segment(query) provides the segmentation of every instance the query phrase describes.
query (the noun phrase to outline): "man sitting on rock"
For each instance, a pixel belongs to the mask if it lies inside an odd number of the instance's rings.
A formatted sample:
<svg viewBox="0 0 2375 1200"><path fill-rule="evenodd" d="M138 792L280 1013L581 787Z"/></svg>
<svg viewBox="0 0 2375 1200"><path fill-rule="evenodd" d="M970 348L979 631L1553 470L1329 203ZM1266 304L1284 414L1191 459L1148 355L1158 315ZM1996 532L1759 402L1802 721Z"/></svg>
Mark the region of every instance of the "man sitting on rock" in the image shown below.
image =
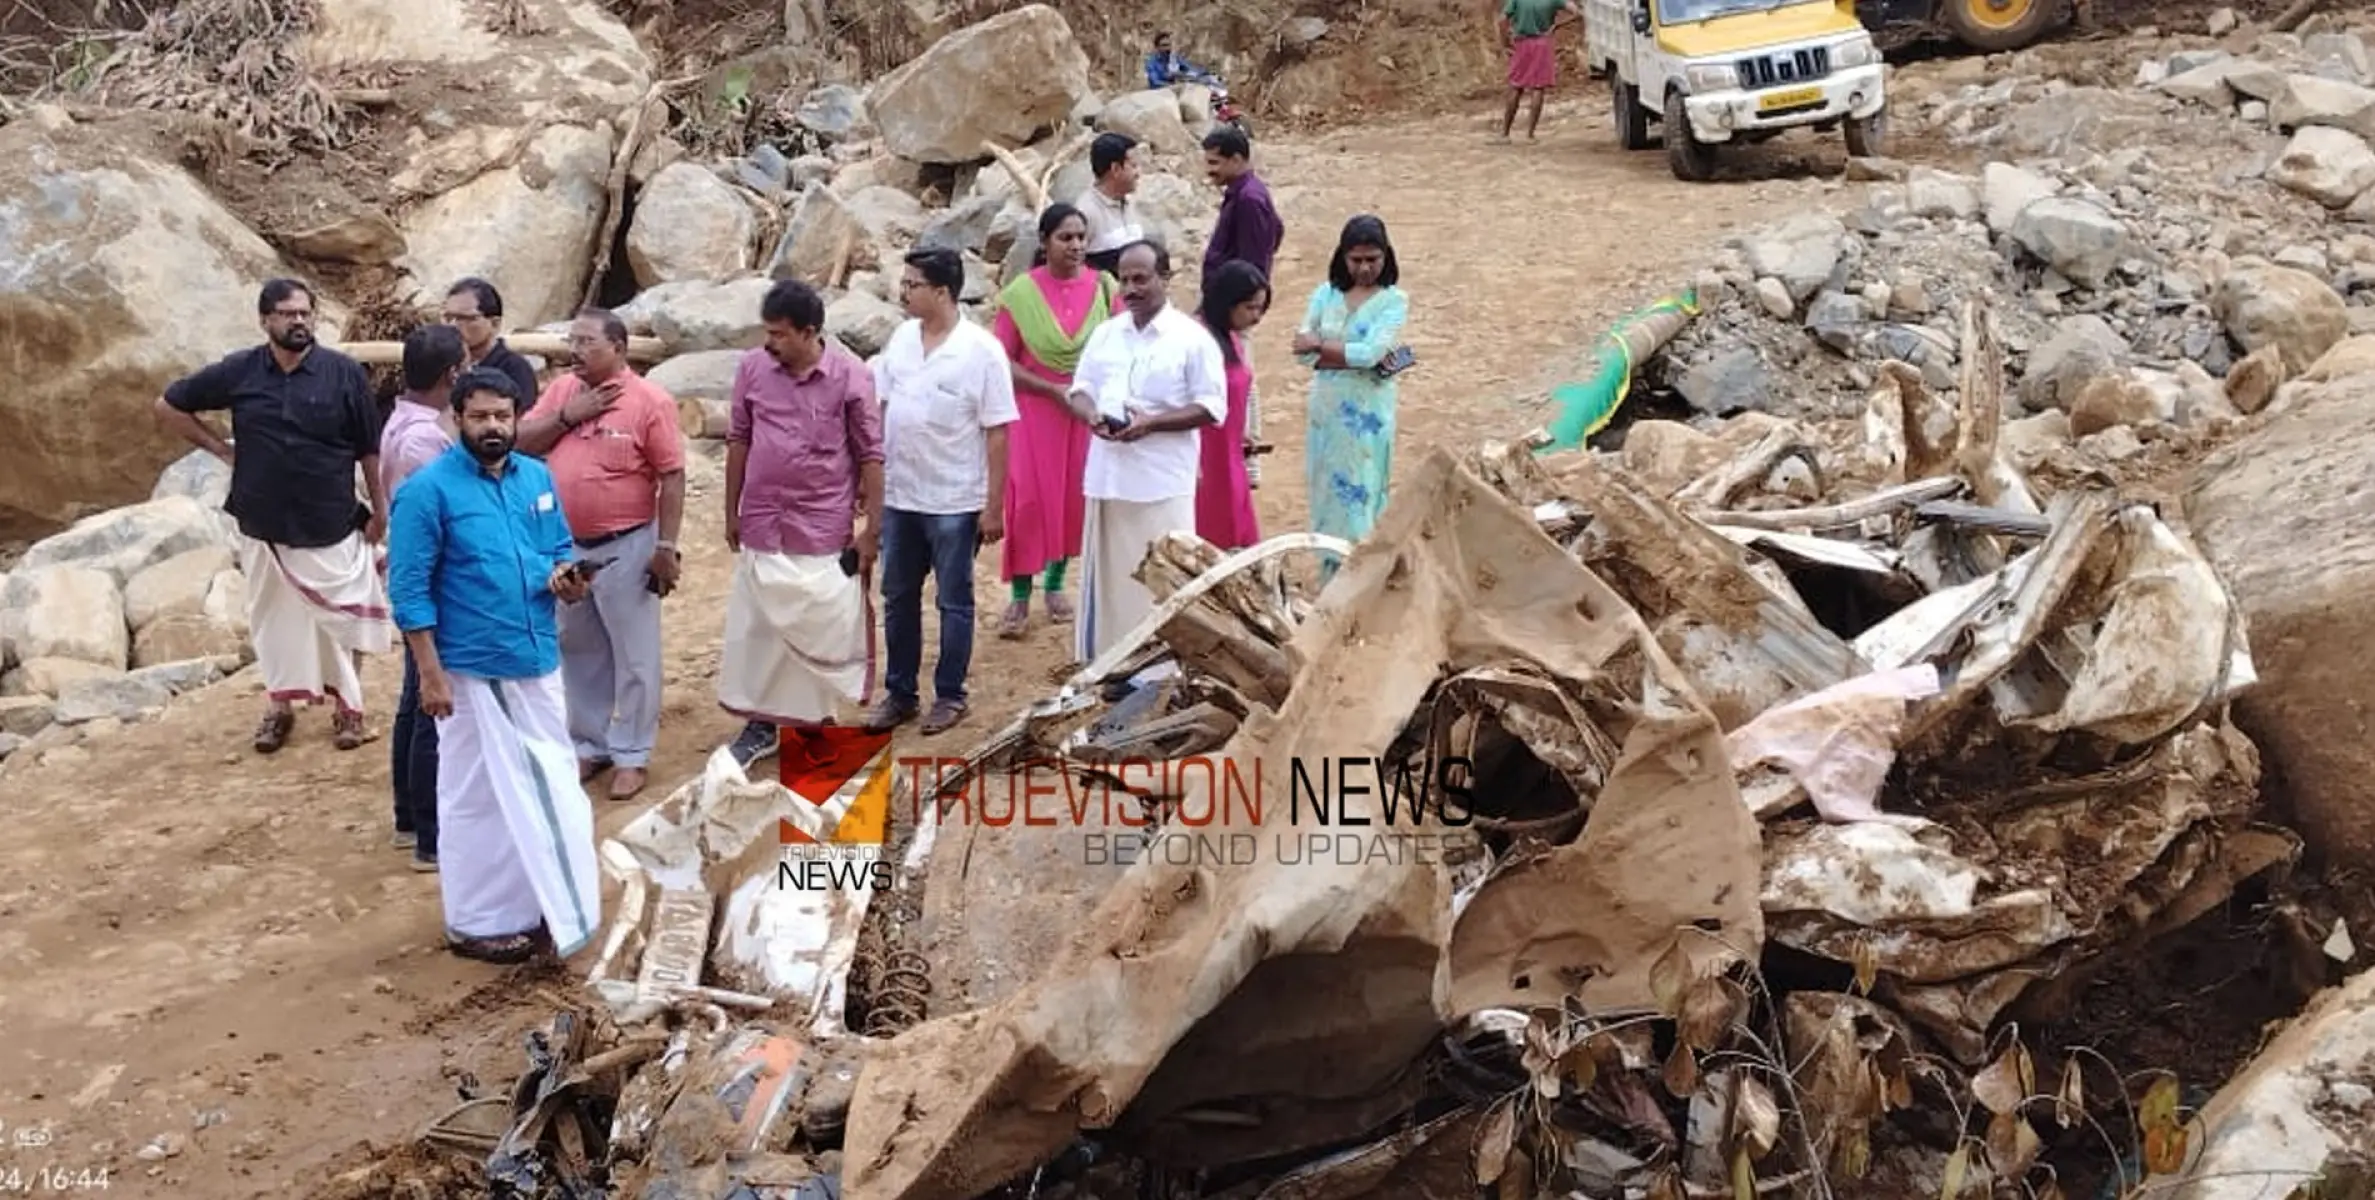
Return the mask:
<svg viewBox="0 0 2375 1200"><path fill-rule="evenodd" d="M1173 48L1171 35L1167 32L1158 32L1153 39L1153 52L1146 57L1145 68L1148 89L1161 89L1177 84L1201 84L1209 86L1219 82L1213 74L1178 55Z"/></svg>
<svg viewBox="0 0 2375 1200"><path fill-rule="evenodd" d="M365 372L355 360L314 343L315 299L306 285L291 278L266 282L257 304L267 343L229 356L170 385L154 406L161 425L231 465L232 477L225 509L237 522L251 634L269 705L252 739L256 752L270 754L283 746L294 728L293 701L332 701L335 746L353 750L365 741L359 655L388 653L394 642L376 554L386 528L388 500L378 466L381 418ZM229 411L233 438L226 442L198 413ZM358 466L371 498L367 507L356 498Z"/></svg>
<svg viewBox="0 0 2375 1200"><path fill-rule="evenodd" d="M512 379L483 367L463 374L451 390L461 439L403 483L390 548L390 590L418 675L421 712L437 720L441 756L437 784L440 880L449 947L462 956L498 963L520 962L534 953L540 924L562 958L585 946L600 921L600 897L591 807L579 778L567 719L556 602L583 602L599 569L579 558L551 471L531 457L513 452L520 400ZM610 567L632 576L632 563Z"/></svg>

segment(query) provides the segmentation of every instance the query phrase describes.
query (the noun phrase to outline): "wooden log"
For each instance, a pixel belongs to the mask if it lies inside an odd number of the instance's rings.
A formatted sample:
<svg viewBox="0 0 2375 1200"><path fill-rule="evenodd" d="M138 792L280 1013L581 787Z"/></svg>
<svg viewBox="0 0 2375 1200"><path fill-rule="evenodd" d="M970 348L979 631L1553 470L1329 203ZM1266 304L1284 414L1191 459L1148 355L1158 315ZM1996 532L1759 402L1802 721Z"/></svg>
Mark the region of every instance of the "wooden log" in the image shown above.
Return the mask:
<svg viewBox="0 0 2375 1200"><path fill-rule="evenodd" d="M724 438L729 430L731 407L727 401L688 396L677 397L678 416L680 432L685 438L714 440Z"/></svg>
<svg viewBox="0 0 2375 1200"><path fill-rule="evenodd" d="M531 332L516 332L503 335L509 348L522 354L538 356L557 366L572 358L565 335ZM330 347L368 366L401 364L403 347L400 341L366 341L334 345ZM646 363L659 361L669 357L670 353L660 338L646 336L630 337L627 353L629 360Z"/></svg>

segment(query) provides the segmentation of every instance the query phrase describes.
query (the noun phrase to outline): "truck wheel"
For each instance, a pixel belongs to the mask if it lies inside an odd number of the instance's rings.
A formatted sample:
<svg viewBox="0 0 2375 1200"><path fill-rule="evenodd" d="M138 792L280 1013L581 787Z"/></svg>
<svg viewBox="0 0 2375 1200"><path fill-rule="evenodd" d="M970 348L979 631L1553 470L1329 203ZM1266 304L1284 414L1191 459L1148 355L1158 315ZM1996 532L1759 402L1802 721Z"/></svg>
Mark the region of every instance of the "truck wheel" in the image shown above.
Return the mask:
<svg viewBox="0 0 2375 1200"><path fill-rule="evenodd" d="M1843 123L1843 132L1848 153L1853 157L1872 158L1884 157L1887 152L1887 112L1885 107L1866 119L1847 118Z"/></svg>
<svg viewBox="0 0 2375 1200"><path fill-rule="evenodd" d="M1705 181L1713 175L1717 148L1698 141L1692 132L1682 93L1677 91L1668 93L1665 103L1662 129L1672 172L1678 179L1688 182Z"/></svg>
<svg viewBox="0 0 2375 1200"><path fill-rule="evenodd" d="M1975 49L1991 53L2014 50L2028 45L2042 37L2055 18L2057 5L2053 0L1940 0L1940 16L1957 38Z"/></svg>
<svg viewBox="0 0 2375 1200"><path fill-rule="evenodd" d="M1628 151L1646 149L1650 144L1648 128L1649 116L1641 104L1638 86L1627 83L1612 71L1610 75L1613 97L1613 119L1620 147Z"/></svg>

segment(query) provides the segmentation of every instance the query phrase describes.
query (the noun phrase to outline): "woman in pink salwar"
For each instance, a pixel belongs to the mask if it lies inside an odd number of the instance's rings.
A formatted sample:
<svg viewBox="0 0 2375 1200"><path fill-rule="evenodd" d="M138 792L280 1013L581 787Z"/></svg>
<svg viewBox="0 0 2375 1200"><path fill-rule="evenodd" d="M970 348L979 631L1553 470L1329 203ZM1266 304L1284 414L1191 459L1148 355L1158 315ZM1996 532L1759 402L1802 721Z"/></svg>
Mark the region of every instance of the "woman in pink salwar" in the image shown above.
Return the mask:
<svg viewBox="0 0 2375 1200"><path fill-rule="evenodd" d="M1000 638L1020 638L1028 627L1030 598L1036 576L1044 590L1049 618L1060 625L1072 619L1072 607L1062 591L1068 561L1080 552L1085 514L1084 475L1090 428L1073 415L1064 397L1082 350L1094 329L1111 315L1115 284L1110 276L1086 267L1087 223L1079 210L1061 202L1047 208L1038 224L1040 249L1037 266L1001 291L993 331L1009 356L1020 420L1010 438L1001 575L1010 582L1013 598L997 629Z"/></svg>
<svg viewBox="0 0 2375 1200"><path fill-rule="evenodd" d="M1251 546L1262 540L1248 476L1247 424L1254 383L1247 333L1260 322L1270 303L1271 290L1260 269L1240 260L1231 260L1215 271L1201 300L1199 317L1220 344L1225 373L1227 414L1223 421L1201 428L1201 458L1196 497L1196 533L1223 552Z"/></svg>

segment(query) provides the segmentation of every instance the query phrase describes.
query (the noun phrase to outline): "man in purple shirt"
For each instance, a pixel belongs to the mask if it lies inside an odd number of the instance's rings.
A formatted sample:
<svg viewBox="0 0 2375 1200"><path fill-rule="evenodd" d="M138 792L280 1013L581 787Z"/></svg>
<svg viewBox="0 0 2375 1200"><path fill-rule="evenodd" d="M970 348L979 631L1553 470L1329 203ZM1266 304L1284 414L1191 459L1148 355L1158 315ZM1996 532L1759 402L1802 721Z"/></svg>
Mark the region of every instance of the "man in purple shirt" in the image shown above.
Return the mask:
<svg viewBox="0 0 2375 1200"><path fill-rule="evenodd" d="M874 685L874 638L867 583L878 546L883 500L883 423L870 368L823 333L825 304L811 286L787 279L774 284L761 302L766 344L744 354L733 384L726 470L726 540L737 559L729 595L719 679L720 706L747 721L730 750L744 767L778 750L782 730L789 728L803 741L802 758L813 761L832 755L816 731L832 719L840 702L863 704Z"/></svg>
<svg viewBox="0 0 2375 1200"><path fill-rule="evenodd" d="M451 388L462 368L467 351L462 334L449 324L418 328L404 340L402 366L405 385L382 429L378 459L384 494L391 497L391 509L401 501L401 484L419 469L446 451L455 441L447 423ZM402 688L391 735L391 777L394 796L395 848L413 850L413 870L431 873L437 869L437 798L439 741L435 720L421 713L419 676L409 644L405 646Z"/></svg>
<svg viewBox="0 0 2375 1200"><path fill-rule="evenodd" d="M1208 179L1223 189L1223 200L1205 251L1202 274L1207 289L1219 267L1230 260L1242 260L1256 267L1266 280L1271 276L1274 258L1283 237L1283 226L1265 182L1257 175L1250 164L1251 142L1240 128L1222 124L1207 134L1202 143Z"/></svg>

